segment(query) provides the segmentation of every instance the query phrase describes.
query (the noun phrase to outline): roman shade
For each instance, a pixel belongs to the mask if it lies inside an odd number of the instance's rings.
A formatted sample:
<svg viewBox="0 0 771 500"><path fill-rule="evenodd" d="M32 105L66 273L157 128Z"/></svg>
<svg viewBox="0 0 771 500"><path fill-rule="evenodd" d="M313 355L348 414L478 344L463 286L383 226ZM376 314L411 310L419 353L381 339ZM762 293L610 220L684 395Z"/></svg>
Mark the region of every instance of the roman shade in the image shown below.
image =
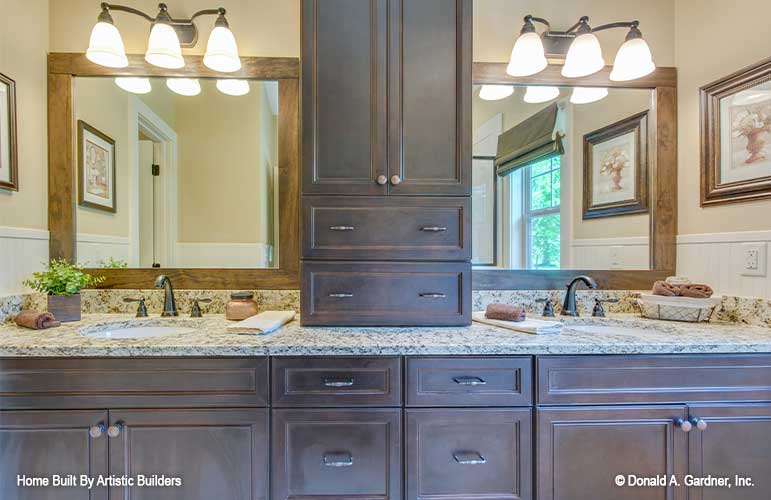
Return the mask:
<svg viewBox="0 0 771 500"><path fill-rule="evenodd" d="M496 173L501 176L505 176L530 163L547 158L551 156L564 154L564 149L562 143L562 114L558 103L554 103L535 114L503 133L498 138L497 151L495 161Z"/></svg>

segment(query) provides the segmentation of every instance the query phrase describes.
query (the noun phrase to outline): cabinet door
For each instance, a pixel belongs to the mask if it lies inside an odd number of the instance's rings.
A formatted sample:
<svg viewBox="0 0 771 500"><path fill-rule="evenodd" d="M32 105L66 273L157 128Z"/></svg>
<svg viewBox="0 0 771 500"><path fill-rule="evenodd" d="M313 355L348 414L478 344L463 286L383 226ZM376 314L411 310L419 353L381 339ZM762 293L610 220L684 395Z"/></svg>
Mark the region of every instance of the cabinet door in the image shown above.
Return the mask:
<svg viewBox="0 0 771 500"><path fill-rule="evenodd" d="M387 11L387 0L302 0L302 112L303 174L302 190L304 194L384 194L387 186L376 183L378 175L386 175L386 142L387 128L386 90L387 80L386 65Z"/></svg>
<svg viewBox="0 0 771 500"><path fill-rule="evenodd" d="M110 498L124 498L134 500L207 500L215 499L240 500L266 500L268 490L268 418L266 409L168 410L122 410L110 412L111 431L116 423L121 425L119 435L110 439L110 473L119 476L124 475L154 477L181 478L181 486L153 487L115 487L110 490Z"/></svg>
<svg viewBox="0 0 771 500"><path fill-rule="evenodd" d="M696 426L689 435L690 456L689 473L697 477L728 477L735 482L735 476L751 479L752 486L733 484L731 489L720 487L690 487L689 500L767 500L771 494L771 404L738 404L734 403L722 405L690 405L689 410L691 417L703 420L708 425L702 432Z"/></svg>
<svg viewBox="0 0 771 500"><path fill-rule="evenodd" d="M390 194L466 195L470 193L471 169L471 22L472 0L390 0L389 76L389 160ZM394 176L399 176L398 182L393 182Z"/></svg>
<svg viewBox="0 0 771 500"><path fill-rule="evenodd" d="M94 478L107 475L108 439L104 432L99 436L92 437L89 432L91 426L107 425L107 411L0 411L0 497L4 500L107 500L107 488L94 486L90 491L87 487L73 486L53 486L50 482L48 487L20 487L17 483L17 476L26 476L30 478L47 478L53 482L53 476L66 477L73 474L79 481L81 474Z"/></svg>
<svg viewBox="0 0 771 500"><path fill-rule="evenodd" d="M626 480L630 474L644 478L675 475L681 481L687 469L687 434L676 425L675 420L686 418L685 406L642 406L638 407L590 407L538 409L537 452L536 477L539 500L685 500L685 488L672 486L650 487L616 486L615 479L619 474Z"/></svg>
<svg viewBox="0 0 771 500"><path fill-rule="evenodd" d="M487 500L530 500L532 476L531 421L531 408L517 409L470 409L440 410L419 409L407 411L406 424L406 462L407 500L483 498Z"/></svg>

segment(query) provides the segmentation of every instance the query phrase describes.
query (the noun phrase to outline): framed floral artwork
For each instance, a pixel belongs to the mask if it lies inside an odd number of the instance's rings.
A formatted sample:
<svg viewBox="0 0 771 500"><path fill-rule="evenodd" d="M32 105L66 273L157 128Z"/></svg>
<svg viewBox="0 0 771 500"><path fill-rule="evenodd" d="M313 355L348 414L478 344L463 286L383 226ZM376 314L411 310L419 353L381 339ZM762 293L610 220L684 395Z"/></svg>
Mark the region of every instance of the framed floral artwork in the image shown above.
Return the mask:
<svg viewBox="0 0 771 500"><path fill-rule="evenodd" d="M647 110L586 134L583 138L583 219L591 219L648 212L648 195L649 189L648 170L648 142L647 138L648 120Z"/></svg>
<svg viewBox="0 0 771 500"><path fill-rule="evenodd" d="M112 213L116 213L116 190L115 141L105 134L81 120L78 120L78 143L79 147L78 166L79 205Z"/></svg>
<svg viewBox="0 0 771 500"><path fill-rule="evenodd" d="M18 191L18 175L16 114L15 81L0 73L0 189Z"/></svg>
<svg viewBox="0 0 771 500"><path fill-rule="evenodd" d="M701 136L701 206L746 201L771 197L771 58L700 88Z"/></svg>

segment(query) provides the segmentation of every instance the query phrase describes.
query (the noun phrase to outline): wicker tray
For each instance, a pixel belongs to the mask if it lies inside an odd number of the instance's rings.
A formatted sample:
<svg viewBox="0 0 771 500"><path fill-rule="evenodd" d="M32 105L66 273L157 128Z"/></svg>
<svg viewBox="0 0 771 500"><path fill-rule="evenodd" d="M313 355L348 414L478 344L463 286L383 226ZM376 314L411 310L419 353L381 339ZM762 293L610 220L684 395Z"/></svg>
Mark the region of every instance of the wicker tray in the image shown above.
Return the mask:
<svg viewBox="0 0 771 500"><path fill-rule="evenodd" d="M682 297L670 297L643 293L638 301L641 315L646 318L672 321L693 322L702 322L709 321L714 313L720 305L723 297L715 296L705 299Z"/></svg>

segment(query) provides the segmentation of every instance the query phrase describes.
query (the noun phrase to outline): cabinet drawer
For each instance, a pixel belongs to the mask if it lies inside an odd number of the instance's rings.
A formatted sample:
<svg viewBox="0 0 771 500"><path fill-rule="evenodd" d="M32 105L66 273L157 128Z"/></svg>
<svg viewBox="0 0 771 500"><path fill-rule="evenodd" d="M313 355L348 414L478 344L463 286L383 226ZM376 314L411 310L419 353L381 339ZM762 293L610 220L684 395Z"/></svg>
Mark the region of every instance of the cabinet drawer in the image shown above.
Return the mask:
<svg viewBox="0 0 771 500"><path fill-rule="evenodd" d="M303 277L302 310L301 320L304 325L370 325L375 326L398 325L464 325L470 323L471 275L470 263L440 263L328 262L304 262L302 266Z"/></svg>
<svg viewBox="0 0 771 500"><path fill-rule="evenodd" d="M712 401L771 401L771 355L684 355L634 356L547 356L537 358L538 381L537 404L602 404L625 403L678 403Z"/></svg>
<svg viewBox="0 0 771 500"><path fill-rule="evenodd" d="M408 410L406 420L406 488L408 500L429 499L454 499L483 498L487 500L504 500L531 499L532 465L531 433L532 427L532 417L530 408L506 410L476 409L452 410Z"/></svg>
<svg viewBox="0 0 771 500"><path fill-rule="evenodd" d="M439 198L347 197L304 197L303 202L303 219L306 225L303 234L303 257L314 259L369 260L471 260L470 221L470 198Z"/></svg>
<svg viewBox="0 0 771 500"><path fill-rule="evenodd" d="M305 358L274 358L272 364L273 404L278 407L377 406L401 406L401 358L372 357L374 358L335 358L327 359Z"/></svg>
<svg viewBox="0 0 771 500"><path fill-rule="evenodd" d="M401 498L401 413L400 409L353 410L273 410L273 440L272 459L274 499L317 499L321 498L397 500Z"/></svg>
<svg viewBox="0 0 771 500"><path fill-rule="evenodd" d="M191 359L169 358L143 359L103 358L96 359L0 359L0 408L8 409L27 408L34 409L89 408L198 407L217 407L234 406L251 407L268 405L268 358L212 359Z"/></svg>
<svg viewBox="0 0 771 500"><path fill-rule="evenodd" d="M408 358L406 376L406 405L411 406L529 406L532 400L532 359L528 357L482 358L454 358Z"/></svg>

